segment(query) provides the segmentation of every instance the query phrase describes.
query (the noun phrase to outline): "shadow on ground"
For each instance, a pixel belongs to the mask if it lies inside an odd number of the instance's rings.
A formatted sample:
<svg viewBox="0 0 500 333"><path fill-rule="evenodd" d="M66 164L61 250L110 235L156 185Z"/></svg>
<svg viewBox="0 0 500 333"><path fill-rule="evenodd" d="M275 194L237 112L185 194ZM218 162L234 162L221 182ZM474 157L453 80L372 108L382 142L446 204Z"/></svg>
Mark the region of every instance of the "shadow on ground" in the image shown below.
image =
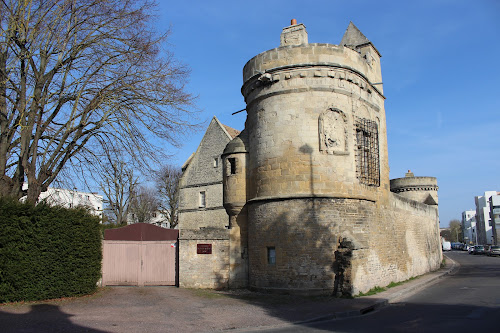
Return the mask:
<svg viewBox="0 0 500 333"><path fill-rule="evenodd" d="M30 312L20 314L18 313L11 313L0 311L0 315L1 331L5 333L10 332L91 332L89 333L106 332L77 325L76 325L70 321L71 315L60 310L59 306L48 304L36 304L31 306Z"/></svg>
<svg viewBox="0 0 500 333"><path fill-rule="evenodd" d="M498 330L497 319L500 314L500 309L495 306L451 305L446 304L410 303L396 303L382 309L371 315L367 315L360 318L355 318L326 322L305 324L302 328L314 331L318 330L346 332L438 332L493 332Z"/></svg>

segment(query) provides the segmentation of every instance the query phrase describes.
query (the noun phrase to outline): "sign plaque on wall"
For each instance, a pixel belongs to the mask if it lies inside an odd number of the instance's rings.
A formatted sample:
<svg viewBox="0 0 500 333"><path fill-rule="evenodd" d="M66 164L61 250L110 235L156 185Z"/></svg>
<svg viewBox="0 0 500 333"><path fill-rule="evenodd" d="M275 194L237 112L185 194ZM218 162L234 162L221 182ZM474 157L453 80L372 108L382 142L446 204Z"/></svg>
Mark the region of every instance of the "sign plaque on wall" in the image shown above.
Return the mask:
<svg viewBox="0 0 500 333"><path fill-rule="evenodd" d="M212 254L212 244L197 244L197 254Z"/></svg>

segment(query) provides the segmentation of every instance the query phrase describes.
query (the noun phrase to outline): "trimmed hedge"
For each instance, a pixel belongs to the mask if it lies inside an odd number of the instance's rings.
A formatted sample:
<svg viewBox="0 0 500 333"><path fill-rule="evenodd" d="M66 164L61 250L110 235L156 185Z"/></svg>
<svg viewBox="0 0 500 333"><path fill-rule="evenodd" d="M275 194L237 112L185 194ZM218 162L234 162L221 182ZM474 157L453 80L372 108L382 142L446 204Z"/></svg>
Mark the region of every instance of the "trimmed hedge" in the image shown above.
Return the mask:
<svg viewBox="0 0 500 333"><path fill-rule="evenodd" d="M0 302L7 302L49 299L89 294L96 290L98 281L101 275L101 263L102 255L101 238L99 218L91 215L84 209L69 209L61 207L52 207L42 203L35 206L28 203L21 203L16 200L5 198L0 198Z"/></svg>

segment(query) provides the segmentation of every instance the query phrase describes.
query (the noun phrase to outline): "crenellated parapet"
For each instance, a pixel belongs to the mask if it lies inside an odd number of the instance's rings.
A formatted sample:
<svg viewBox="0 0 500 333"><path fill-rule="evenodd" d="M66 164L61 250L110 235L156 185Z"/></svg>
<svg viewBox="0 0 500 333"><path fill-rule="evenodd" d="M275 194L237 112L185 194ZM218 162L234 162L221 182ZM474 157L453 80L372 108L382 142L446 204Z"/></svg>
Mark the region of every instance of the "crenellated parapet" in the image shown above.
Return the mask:
<svg viewBox="0 0 500 333"><path fill-rule="evenodd" d="M410 191L436 191L438 190L438 186L436 185L434 186L407 186L407 187L391 189L392 192L397 193L405 192Z"/></svg>
<svg viewBox="0 0 500 333"><path fill-rule="evenodd" d="M439 188L437 184L437 179L434 177L416 177L409 170L404 178L390 179L390 188L392 192L400 194L410 199L430 205L438 205L438 196L437 192Z"/></svg>
<svg viewBox="0 0 500 333"><path fill-rule="evenodd" d="M266 54L261 57L253 60L255 68L260 68L257 73L245 80L242 90L243 95L248 103L279 94L313 91L324 91L356 97L378 111L381 103L385 98L382 93L380 86L374 85L367 76L355 68L344 66L334 62L307 62L272 68L265 68L257 63L265 61ZM301 48L311 48L311 53L317 54L323 51L327 56L332 49L340 52L353 53L352 50L334 45L324 44L310 44ZM293 50L289 48L272 50L267 52L275 52L278 58L282 55L285 59L293 56ZM303 59L306 61L314 59Z"/></svg>

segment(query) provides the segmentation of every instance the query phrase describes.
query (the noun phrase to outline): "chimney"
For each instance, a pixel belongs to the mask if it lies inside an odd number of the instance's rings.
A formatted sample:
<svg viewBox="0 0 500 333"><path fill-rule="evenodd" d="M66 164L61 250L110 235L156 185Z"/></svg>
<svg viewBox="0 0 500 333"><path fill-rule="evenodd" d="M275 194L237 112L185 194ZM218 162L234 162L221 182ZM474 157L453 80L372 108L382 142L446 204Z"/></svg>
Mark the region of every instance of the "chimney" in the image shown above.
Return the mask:
<svg viewBox="0 0 500 333"><path fill-rule="evenodd" d="M291 46L308 44L308 37L307 33L306 28L303 23L297 24L297 19L291 19L291 25L287 27L283 28L281 35L280 42L280 47L285 46Z"/></svg>

